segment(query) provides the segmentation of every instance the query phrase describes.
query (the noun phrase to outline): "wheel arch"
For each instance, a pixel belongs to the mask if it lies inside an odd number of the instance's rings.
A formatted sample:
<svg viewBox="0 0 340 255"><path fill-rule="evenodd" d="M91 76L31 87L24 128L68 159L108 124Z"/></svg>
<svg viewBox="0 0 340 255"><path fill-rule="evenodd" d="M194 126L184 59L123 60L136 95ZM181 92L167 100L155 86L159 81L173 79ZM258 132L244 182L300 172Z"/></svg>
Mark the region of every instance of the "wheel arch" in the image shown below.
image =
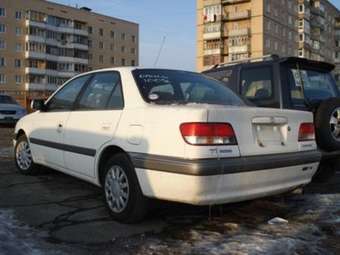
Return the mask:
<svg viewBox="0 0 340 255"><path fill-rule="evenodd" d="M96 169L97 174L98 184L101 185L102 185L104 180L103 171L102 171L108 159L114 155L118 154L119 153L123 153L128 156L129 159L131 160L129 155L125 150L118 146L114 145L109 145L103 149L100 154L98 158L97 165L97 171Z"/></svg>
<svg viewBox="0 0 340 255"><path fill-rule="evenodd" d="M20 136L25 135L26 137L26 133L23 129L20 129L16 132L15 137L16 141Z"/></svg>

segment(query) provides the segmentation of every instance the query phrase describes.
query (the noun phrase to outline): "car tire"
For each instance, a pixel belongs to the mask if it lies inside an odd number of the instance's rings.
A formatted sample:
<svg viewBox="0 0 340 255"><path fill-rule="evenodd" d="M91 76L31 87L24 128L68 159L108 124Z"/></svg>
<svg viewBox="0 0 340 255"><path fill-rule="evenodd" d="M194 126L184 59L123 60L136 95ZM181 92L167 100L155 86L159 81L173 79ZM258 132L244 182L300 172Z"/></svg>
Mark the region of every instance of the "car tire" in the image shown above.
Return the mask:
<svg viewBox="0 0 340 255"><path fill-rule="evenodd" d="M318 108L315 115L315 119L316 135L318 146L322 149L328 151L340 150L340 99L336 98L333 98L328 100L321 103Z"/></svg>
<svg viewBox="0 0 340 255"><path fill-rule="evenodd" d="M143 195L136 175L134 166L127 155L122 152L111 157L105 164L103 175L104 176L102 186L103 186L105 203L110 212L113 219L123 223L131 224L133 223L137 223L143 220L147 213L149 208L148 206L149 202L147 198Z"/></svg>
<svg viewBox="0 0 340 255"><path fill-rule="evenodd" d="M313 177L312 182L315 183L326 183L330 181L335 175L336 173L336 169L339 164L339 160L330 160L326 163L320 163L320 164L319 168L316 173Z"/></svg>
<svg viewBox="0 0 340 255"><path fill-rule="evenodd" d="M16 142L14 154L15 162L17 168L21 174L26 175L34 175L38 173L39 169L39 167L34 163L30 148L30 146L27 138L25 135L21 135L17 140Z"/></svg>

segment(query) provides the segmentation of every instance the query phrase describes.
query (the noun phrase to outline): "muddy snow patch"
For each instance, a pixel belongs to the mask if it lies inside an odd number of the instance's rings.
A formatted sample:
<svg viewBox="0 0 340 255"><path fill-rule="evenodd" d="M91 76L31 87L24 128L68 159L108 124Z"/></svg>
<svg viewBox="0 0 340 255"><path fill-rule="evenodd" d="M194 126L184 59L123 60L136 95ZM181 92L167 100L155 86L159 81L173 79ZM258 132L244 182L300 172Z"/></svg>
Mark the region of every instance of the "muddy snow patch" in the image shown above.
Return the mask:
<svg viewBox="0 0 340 255"><path fill-rule="evenodd" d="M42 237L37 235L34 230L27 226L20 223L14 218L13 213L9 210L2 210L0 213L0 254L5 255L10 255L14 254L19 255L25 255L30 254L34 255L51 254L62 254L55 252L47 252L47 249L43 249L39 243Z"/></svg>

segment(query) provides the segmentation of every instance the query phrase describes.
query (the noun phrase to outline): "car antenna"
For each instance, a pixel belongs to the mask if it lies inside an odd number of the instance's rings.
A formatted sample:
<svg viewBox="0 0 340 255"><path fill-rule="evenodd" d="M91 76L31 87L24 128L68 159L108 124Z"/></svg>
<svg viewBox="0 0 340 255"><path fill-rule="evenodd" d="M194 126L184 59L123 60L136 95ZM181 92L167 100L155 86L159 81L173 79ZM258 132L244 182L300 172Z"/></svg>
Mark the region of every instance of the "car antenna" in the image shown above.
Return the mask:
<svg viewBox="0 0 340 255"><path fill-rule="evenodd" d="M166 36L164 35L162 40L158 54L154 63L154 66L155 68L158 63L159 59L161 55L161 53L165 44L166 38Z"/></svg>

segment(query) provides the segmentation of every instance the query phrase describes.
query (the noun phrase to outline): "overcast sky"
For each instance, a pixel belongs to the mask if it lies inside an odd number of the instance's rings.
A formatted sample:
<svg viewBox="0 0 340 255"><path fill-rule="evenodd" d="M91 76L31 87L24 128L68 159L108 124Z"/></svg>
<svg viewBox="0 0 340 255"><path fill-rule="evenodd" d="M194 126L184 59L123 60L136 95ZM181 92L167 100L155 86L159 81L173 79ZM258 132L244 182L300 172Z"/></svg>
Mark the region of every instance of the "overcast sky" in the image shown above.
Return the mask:
<svg viewBox="0 0 340 255"><path fill-rule="evenodd" d="M196 0L173 0L169 1L159 0L52 0L55 2L74 6L78 3L78 6L87 6L95 11L103 14L133 21L139 23L140 27L140 64L144 66L153 66L162 42L164 36L166 37L164 47L158 63L158 67L163 67L176 68L190 70L195 70L196 42ZM340 8L340 0L331 0L331 2Z"/></svg>

